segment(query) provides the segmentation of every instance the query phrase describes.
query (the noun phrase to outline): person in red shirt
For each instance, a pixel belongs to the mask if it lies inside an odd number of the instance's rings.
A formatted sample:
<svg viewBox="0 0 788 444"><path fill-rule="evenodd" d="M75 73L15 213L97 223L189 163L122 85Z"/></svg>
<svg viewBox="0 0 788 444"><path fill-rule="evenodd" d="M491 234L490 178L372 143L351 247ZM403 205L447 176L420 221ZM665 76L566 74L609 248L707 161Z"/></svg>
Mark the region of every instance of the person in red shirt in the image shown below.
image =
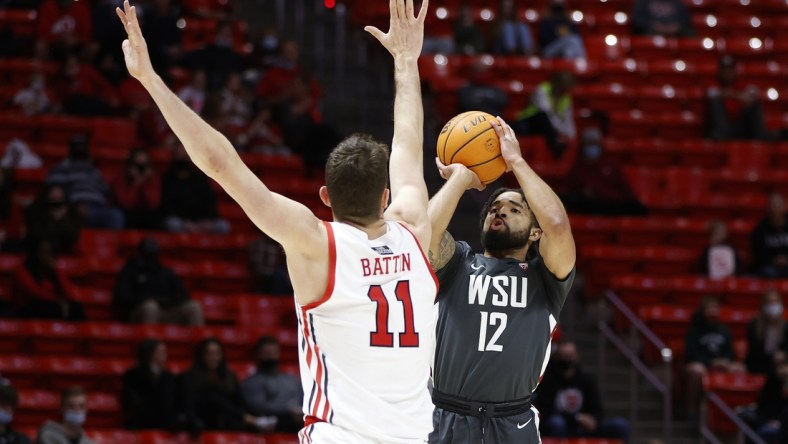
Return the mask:
<svg viewBox="0 0 788 444"><path fill-rule="evenodd" d="M69 55L64 63L54 86L56 95L65 112L70 114L83 115L107 115L112 108L116 108L119 104L116 90L94 67L80 62L76 55Z"/></svg>
<svg viewBox="0 0 788 444"><path fill-rule="evenodd" d="M84 1L62 0L46 0L38 10L37 36L40 48L45 49L53 45L56 49L72 49L91 42L93 29L90 7Z"/></svg>
<svg viewBox="0 0 788 444"><path fill-rule="evenodd" d="M134 148L128 156L124 172L111 183L111 187L118 206L124 211L126 219L126 227L133 229L155 229L160 228L160 219L158 209L161 202L161 182L159 177L153 170L150 157L147 152Z"/></svg>
<svg viewBox="0 0 788 444"><path fill-rule="evenodd" d="M578 159L568 174L567 192L563 199L568 211L587 214L620 215L642 215L646 213L646 209L638 200L631 188L621 168L614 162L604 156L601 133L597 128L588 128L582 133L581 147Z"/></svg>
<svg viewBox="0 0 788 444"><path fill-rule="evenodd" d="M707 137L716 140L770 140L772 137L766 127L762 108L759 99L759 93L756 87L739 78L739 68L737 62L733 57L726 55L720 59L718 75L718 85L711 87L707 90Z"/></svg>
<svg viewBox="0 0 788 444"><path fill-rule="evenodd" d="M74 300L75 288L66 275L56 267L55 256L51 244L46 241L40 241L32 247L23 265L17 271L14 296L16 300L17 312L21 318L52 319L77 321L84 319L84 310L82 305Z"/></svg>
<svg viewBox="0 0 788 444"><path fill-rule="evenodd" d="M296 93L295 89L299 88L297 81L304 72L300 62L300 49L297 43L293 41L286 41L281 46L278 57L274 59L269 67L258 83L256 93L267 101L276 104L283 103ZM305 75L301 78L309 79L306 86L310 96L316 103L321 98L322 92L319 84L315 78Z"/></svg>

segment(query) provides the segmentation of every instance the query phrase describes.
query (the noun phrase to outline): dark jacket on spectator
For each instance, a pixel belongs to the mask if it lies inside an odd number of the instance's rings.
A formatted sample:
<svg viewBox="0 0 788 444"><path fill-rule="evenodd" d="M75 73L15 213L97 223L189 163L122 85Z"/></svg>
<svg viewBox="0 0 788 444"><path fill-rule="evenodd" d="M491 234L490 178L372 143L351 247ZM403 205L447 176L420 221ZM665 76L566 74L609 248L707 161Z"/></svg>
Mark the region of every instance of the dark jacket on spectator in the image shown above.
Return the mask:
<svg viewBox="0 0 788 444"><path fill-rule="evenodd" d="M207 178L202 174L194 171L192 166L187 163L174 162L172 166L166 171L162 178L162 188L161 207L165 217L173 216L188 220L195 221L214 219L218 217L218 211L215 194L211 188ZM190 169L189 174L182 174L182 169Z"/></svg>
<svg viewBox="0 0 788 444"><path fill-rule="evenodd" d="M752 320L748 327L748 349L745 361L748 371L752 373L768 374L772 369L774 364L773 355L765 353L765 340L764 333L759 334L759 317ZM788 352L788 329L783 321L781 326L782 330L780 334L779 345L775 351L780 351Z"/></svg>
<svg viewBox="0 0 788 444"><path fill-rule="evenodd" d="M147 364L138 363L138 365L126 371L123 378L122 402L125 419L125 428L130 429L165 429L171 426L174 418L176 402L176 383L175 376L168 369L163 369L156 375Z"/></svg>
<svg viewBox="0 0 788 444"><path fill-rule="evenodd" d="M768 219L763 219L756 227L751 235L752 257L755 267L759 270L763 267L771 264L775 256L782 255L788 255L788 221L784 226L775 228Z"/></svg>
<svg viewBox="0 0 788 444"><path fill-rule="evenodd" d="M696 313L693 317L691 325L686 337L685 345L686 361L689 363L698 362L708 366L716 359L721 358L733 360L734 356L731 333L727 326L719 323L715 323L711 324L705 321L701 313Z"/></svg>
<svg viewBox="0 0 788 444"><path fill-rule="evenodd" d="M78 204L82 203L103 205L107 203L107 196L109 192L109 188L100 171L88 160L80 160L66 159L50 171L46 181L49 184L58 184L64 187L64 189L70 201Z"/></svg>
<svg viewBox="0 0 788 444"><path fill-rule="evenodd" d="M189 299L189 295L178 276L170 269L162 265L156 260L150 260L141 256L129 259L119 274L114 293L113 304L116 312L125 317L135 308L148 299L153 299L163 308L169 308Z"/></svg>
<svg viewBox="0 0 788 444"><path fill-rule="evenodd" d="M220 370L217 378L213 377L205 370L194 366L180 376L180 400L190 428L200 430L241 430L243 426L243 418L246 413L244 406L244 401L239 382L235 374L225 367Z"/></svg>
<svg viewBox="0 0 788 444"><path fill-rule="evenodd" d="M575 418L577 413L584 413L595 417L599 424L603 418L603 409L600 395L594 376L584 372L579 366L571 379L564 379L561 374L564 369L558 369L552 360L547 368L543 379L538 387L535 403L543 419L558 414L564 416L568 424L576 424Z"/></svg>

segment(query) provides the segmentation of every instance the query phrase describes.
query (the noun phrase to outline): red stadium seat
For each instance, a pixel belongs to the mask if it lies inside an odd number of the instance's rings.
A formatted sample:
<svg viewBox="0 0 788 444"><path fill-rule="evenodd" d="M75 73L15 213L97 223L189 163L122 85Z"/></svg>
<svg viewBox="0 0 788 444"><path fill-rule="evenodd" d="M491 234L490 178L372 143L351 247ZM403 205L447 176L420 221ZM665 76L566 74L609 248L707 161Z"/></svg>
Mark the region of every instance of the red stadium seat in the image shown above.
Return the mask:
<svg viewBox="0 0 788 444"><path fill-rule="evenodd" d="M36 31L37 11L33 9L25 9L21 10L4 8L0 10L0 29L8 26L13 34L22 37L33 37Z"/></svg>
<svg viewBox="0 0 788 444"><path fill-rule="evenodd" d="M86 435L90 437L96 444L140 444L140 439L137 433L128 431L118 430L91 430L86 432Z"/></svg>
<svg viewBox="0 0 788 444"><path fill-rule="evenodd" d="M708 378L708 389L719 395L722 400L731 407L754 404L757 400L766 378L762 375L740 374L733 374L711 373ZM715 432L732 434L737 430L730 420L726 417L712 403L709 407L707 420L710 428Z"/></svg>
<svg viewBox="0 0 788 444"><path fill-rule="evenodd" d="M202 444L266 444L270 442L266 437L243 433L230 433L213 432L209 433L202 434Z"/></svg>

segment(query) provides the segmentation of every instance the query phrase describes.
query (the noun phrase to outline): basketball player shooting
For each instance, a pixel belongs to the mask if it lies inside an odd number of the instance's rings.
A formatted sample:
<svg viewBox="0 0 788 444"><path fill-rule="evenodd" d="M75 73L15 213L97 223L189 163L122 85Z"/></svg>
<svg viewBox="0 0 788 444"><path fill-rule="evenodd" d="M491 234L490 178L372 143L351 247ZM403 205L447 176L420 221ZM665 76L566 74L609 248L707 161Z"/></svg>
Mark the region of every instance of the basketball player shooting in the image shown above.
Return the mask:
<svg viewBox="0 0 788 444"><path fill-rule="evenodd" d="M446 230L463 193L470 188L480 189L482 185L477 175L461 164L437 165L446 183L430 201L429 214L433 229L433 241L430 246L430 259L439 276L440 284L433 398L435 406L434 429L429 438L430 444L539 444L538 414L529 401L549 360L551 336L575 274L575 246L566 212L558 197L524 160L515 134L507 123L499 118L491 123L498 135L507 171L513 172L521 189L497 189L484 206L479 223L484 254L474 254L466 242L456 242Z"/></svg>
<svg viewBox="0 0 788 444"><path fill-rule="evenodd" d="M417 17L412 0L390 0L390 29L387 34L373 27L365 28L393 55L395 70L394 134L390 157L386 146L366 135L354 134L339 144L331 153L325 167L326 185L318 191L323 202L332 208L334 222L321 222L303 205L269 190L245 165L229 141L202 120L172 93L152 68L135 9L127 1L116 11L129 36L122 46L128 70L147 89L193 161L205 173L219 183L262 231L285 247L289 274L294 288L299 327L301 377L305 394L304 404L305 426L299 434L301 443L424 443L431 429L432 404L427 389L430 372L434 326L434 301L438 285L421 246L430 246L431 228L427 214L428 196L422 168L423 116L417 61L421 51L428 0L424 1ZM387 187L389 166L392 173Z"/></svg>

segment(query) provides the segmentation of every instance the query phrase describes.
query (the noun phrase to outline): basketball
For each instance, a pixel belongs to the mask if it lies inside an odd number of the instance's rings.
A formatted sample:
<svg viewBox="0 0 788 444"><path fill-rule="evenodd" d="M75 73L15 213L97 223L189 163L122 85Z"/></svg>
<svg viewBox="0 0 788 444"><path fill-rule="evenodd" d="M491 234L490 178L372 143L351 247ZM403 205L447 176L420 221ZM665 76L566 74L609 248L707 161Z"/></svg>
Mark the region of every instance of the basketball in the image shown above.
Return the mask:
<svg viewBox="0 0 788 444"><path fill-rule="evenodd" d="M471 111L457 115L446 123L439 136L437 144L437 156L444 165L459 163L464 165L477 174L482 183L486 185L498 179L506 170L506 165L501 155L499 139L491 123L495 117L487 113L476 111Z"/></svg>

